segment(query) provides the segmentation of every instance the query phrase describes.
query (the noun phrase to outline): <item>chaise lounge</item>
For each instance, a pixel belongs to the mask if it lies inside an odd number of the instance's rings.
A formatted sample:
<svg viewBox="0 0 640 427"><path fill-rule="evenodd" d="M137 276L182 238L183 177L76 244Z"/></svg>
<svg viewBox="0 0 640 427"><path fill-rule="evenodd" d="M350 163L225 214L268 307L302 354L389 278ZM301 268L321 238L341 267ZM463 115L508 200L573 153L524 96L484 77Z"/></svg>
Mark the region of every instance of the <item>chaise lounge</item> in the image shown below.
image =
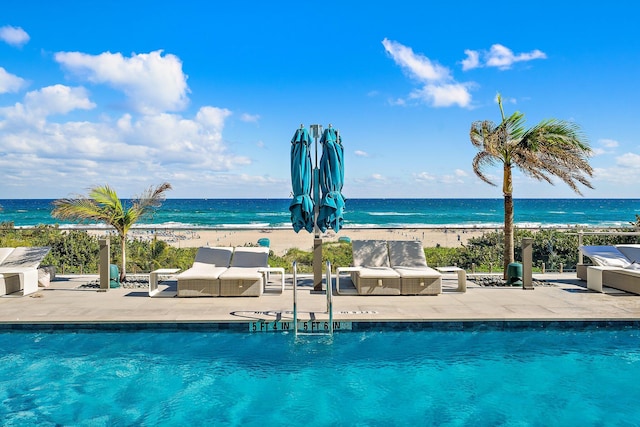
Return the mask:
<svg viewBox="0 0 640 427"><path fill-rule="evenodd" d="M442 293L442 275L434 269L429 267L426 260L422 243L418 241L389 241L388 244L390 265L400 276L402 295L437 295Z"/></svg>
<svg viewBox="0 0 640 427"><path fill-rule="evenodd" d="M24 296L38 291L38 282L39 276L38 267L50 250L50 247L18 247L16 248L0 248L0 295L6 295L21 291Z"/></svg>
<svg viewBox="0 0 640 427"><path fill-rule="evenodd" d="M177 282L177 293L178 297L215 297L220 296L220 275L228 269L233 252L233 247L201 247L198 250L192 267L176 276Z"/></svg>
<svg viewBox="0 0 640 427"><path fill-rule="evenodd" d="M220 296L234 297L237 296L261 296L267 279L269 247L236 247L231 262L231 266L220 275Z"/></svg>
<svg viewBox="0 0 640 427"><path fill-rule="evenodd" d="M580 246L579 249L583 254L591 259L595 265L591 266L582 266L586 273L586 278L584 273L578 273L578 277L583 280L587 279L587 287L592 290L602 292L604 286L622 290L633 293L640 294L640 254L640 245L628 244L620 244L622 245L609 246L605 245L597 246Z"/></svg>

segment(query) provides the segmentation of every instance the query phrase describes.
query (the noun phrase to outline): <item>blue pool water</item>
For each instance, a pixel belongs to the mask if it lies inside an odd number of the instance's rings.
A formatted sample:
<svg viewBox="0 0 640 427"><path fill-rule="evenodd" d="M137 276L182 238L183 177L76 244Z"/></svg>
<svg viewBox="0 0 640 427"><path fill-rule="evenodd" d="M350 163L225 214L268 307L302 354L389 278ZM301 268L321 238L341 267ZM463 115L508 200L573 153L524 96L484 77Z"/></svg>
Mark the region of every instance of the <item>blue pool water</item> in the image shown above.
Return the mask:
<svg viewBox="0 0 640 427"><path fill-rule="evenodd" d="M421 426L425 425L462 426L638 425L640 421L640 376L640 332L632 329L575 331L561 330L509 331L424 331L342 332L330 338L308 337L295 339L290 333L246 334L235 332L84 331L74 332L0 332L0 418L5 426L85 425L98 426L159 425L278 425Z"/></svg>

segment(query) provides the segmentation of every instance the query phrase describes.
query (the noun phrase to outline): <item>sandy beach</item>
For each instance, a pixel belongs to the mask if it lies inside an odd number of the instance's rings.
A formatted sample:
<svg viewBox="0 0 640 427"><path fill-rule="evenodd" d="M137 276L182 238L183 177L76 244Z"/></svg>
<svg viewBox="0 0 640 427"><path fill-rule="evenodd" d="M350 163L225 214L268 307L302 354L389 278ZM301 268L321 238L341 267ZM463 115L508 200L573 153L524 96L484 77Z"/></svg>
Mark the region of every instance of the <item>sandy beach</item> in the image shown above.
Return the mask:
<svg viewBox="0 0 640 427"><path fill-rule="evenodd" d="M311 252L315 235L303 231L296 233L291 229L270 229L254 230L250 229L228 230L194 229L193 230L160 230L156 231L157 237L176 247L225 246L241 246L249 244L257 245L259 239L269 239L269 246L278 255L283 255L288 249L295 248ZM410 228L385 228L357 229L343 229L339 233L329 232L320 235L324 242L337 242L340 237L347 237L353 240L378 239L383 240L418 240L422 242L424 247L456 247L467 243L468 239L480 236L484 233L495 229L478 229ZM153 232L145 230L133 230L129 236L133 238L149 239L153 237Z"/></svg>

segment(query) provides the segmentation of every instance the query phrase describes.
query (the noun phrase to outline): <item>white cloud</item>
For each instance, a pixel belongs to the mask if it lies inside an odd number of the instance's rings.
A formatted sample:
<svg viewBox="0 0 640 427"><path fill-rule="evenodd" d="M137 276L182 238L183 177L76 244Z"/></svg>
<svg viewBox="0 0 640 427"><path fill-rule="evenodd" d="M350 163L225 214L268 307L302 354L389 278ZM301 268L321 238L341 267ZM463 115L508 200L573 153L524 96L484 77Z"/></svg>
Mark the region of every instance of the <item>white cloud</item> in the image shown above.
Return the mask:
<svg viewBox="0 0 640 427"><path fill-rule="evenodd" d="M633 153L626 153L616 158L616 164L623 167L627 168L640 169L640 155Z"/></svg>
<svg viewBox="0 0 640 427"><path fill-rule="evenodd" d="M465 177L469 175L465 172L466 171L460 169L456 169L454 172L455 176L460 177Z"/></svg>
<svg viewBox="0 0 640 427"><path fill-rule="evenodd" d="M461 60L463 71L481 67L495 67L504 70L509 69L514 63L530 61L536 59L546 59L547 57L545 53L537 49L526 53L514 54L512 50L500 44L493 44L488 52L486 51L465 50L466 59ZM480 56L482 56L483 61L480 60Z"/></svg>
<svg viewBox="0 0 640 427"><path fill-rule="evenodd" d="M2 67L0 67L0 94L7 93L17 92L26 85L25 80L19 77L9 73Z"/></svg>
<svg viewBox="0 0 640 427"><path fill-rule="evenodd" d="M259 121L260 117L260 115L253 115L246 113L245 113L240 116L240 120L244 122L249 122L256 123Z"/></svg>
<svg viewBox="0 0 640 427"><path fill-rule="evenodd" d="M386 181L386 179L383 175L378 173L375 173L371 175L371 179L375 181Z"/></svg>
<svg viewBox="0 0 640 427"><path fill-rule="evenodd" d="M119 53L113 54L108 52L97 55L91 55L79 52L57 52L54 59L71 72L93 83L106 84L125 93L134 109L144 114L155 114L168 111L179 111L186 107L188 100L187 76L182 72L182 63L178 57L170 54L162 56L162 51L158 50L147 54L134 54L129 58L125 58Z"/></svg>
<svg viewBox="0 0 640 427"><path fill-rule="evenodd" d="M597 142L601 145L606 148L615 148L619 146L619 142L615 140L609 139L601 139Z"/></svg>
<svg viewBox="0 0 640 427"><path fill-rule="evenodd" d="M354 151L354 154L359 157L369 157L369 154L366 152L361 150L358 150Z"/></svg>
<svg viewBox="0 0 640 427"><path fill-rule="evenodd" d="M89 99L85 88L55 85L27 93L22 102L0 109L0 177L6 184L4 194L29 196L21 187L31 191L49 189L54 192L51 197L77 192L91 185L108 182L118 188L139 188L175 177L174 188L183 185L188 193L191 187L213 182L220 173L235 177L234 182L242 181L230 172L240 166L251 164L250 159L230 152L224 142L222 135L226 119L232 114L229 110L210 106L203 107L192 117L163 113L143 115L137 120L127 113L114 120L104 116L102 121L49 121L48 116L54 114L66 114L76 109L89 109L95 106Z"/></svg>
<svg viewBox="0 0 640 427"><path fill-rule="evenodd" d="M385 38L382 42L385 49L395 62L413 78L421 82L424 86L411 92L409 99L419 100L435 107L447 107L455 105L466 107L471 104L470 84L456 82L452 77L449 69L423 55L415 54L412 49L399 43ZM394 102L401 105L403 102Z"/></svg>
<svg viewBox="0 0 640 427"><path fill-rule="evenodd" d="M413 76L421 81L436 81L445 80L450 78L450 73L448 69L432 61L425 56L414 53L412 49L394 41L391 41L385 38L382 43L386 50L398 65L399 65Z"/></svg>
<svg viewBox="0 0 640 427"><path fill-rule="evenodd" d="M412 99L419 99L429 103L435 107L447 107L456 104L462 107L468 106L471 102L471 95L466 84L455 83L453 84L426 84L423 88L414 90L409 96Z"/></svg>
<svg viewBox="0 0 640 427"><path fill-rule="evenodd" d="M58 84L57 85L49 86L36 91L28 92L25 96L25 104L30 111L40 113L39 115L46 116L52 114L65 114L76 109L82 109L87 110L95 108L95 104L89 100L86 89L81 87L70 87Z"/></svg>
<svg viewBox="0 0 640 427"><path fill-rule="evenodd" d="M426 172L419 172L421 173L414 174L414 180L420 182L435 182L437 178L433 175Z"/></svg>
<svg viewBox="0 0 640 427"><path fill-rule="evenodd" d="M0 28L0 39L6 43L13 46L20 47L28 42L30 38L28 34L20 27L4 26Z"/></svg>
<svg viewBox="0 0 640 427"><path fill-rule="evenodd" d="M462 69L465 71L467 70L476 68L480 66L479 59L479 53L476 51L468 49L464 51L467 56L467 58L461 61L462 65Z"/></svg>

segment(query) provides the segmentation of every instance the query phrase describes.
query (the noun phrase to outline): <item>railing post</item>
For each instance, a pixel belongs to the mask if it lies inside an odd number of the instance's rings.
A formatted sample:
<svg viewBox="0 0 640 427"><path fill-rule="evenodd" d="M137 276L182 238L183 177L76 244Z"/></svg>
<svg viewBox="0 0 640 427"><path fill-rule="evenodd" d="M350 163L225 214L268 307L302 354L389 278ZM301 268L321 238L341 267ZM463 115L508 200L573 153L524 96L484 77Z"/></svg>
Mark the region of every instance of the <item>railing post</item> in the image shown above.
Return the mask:
<svg viewBox="0 0 640 427"><path fill-rule="evenodd" d="M578 247L579 247L583 245L583 231L581 228L578 233ZM578 258L578 264L583 264L583 254L579 249Z"/></svg>
<svg viewBox="0 0 640 427"><path fill-rule="evenodd" d="M532 279L532 247L534 239L532 238L522 238L522 249L523 271L523 289L530 290L534 290Z"/></svg>
<svg viewBox="0 0 640 427"><path fill-rule="evenodd" d="M110 286L110 239L99 239L99 271L100 291L107 291Z"/></svg>

